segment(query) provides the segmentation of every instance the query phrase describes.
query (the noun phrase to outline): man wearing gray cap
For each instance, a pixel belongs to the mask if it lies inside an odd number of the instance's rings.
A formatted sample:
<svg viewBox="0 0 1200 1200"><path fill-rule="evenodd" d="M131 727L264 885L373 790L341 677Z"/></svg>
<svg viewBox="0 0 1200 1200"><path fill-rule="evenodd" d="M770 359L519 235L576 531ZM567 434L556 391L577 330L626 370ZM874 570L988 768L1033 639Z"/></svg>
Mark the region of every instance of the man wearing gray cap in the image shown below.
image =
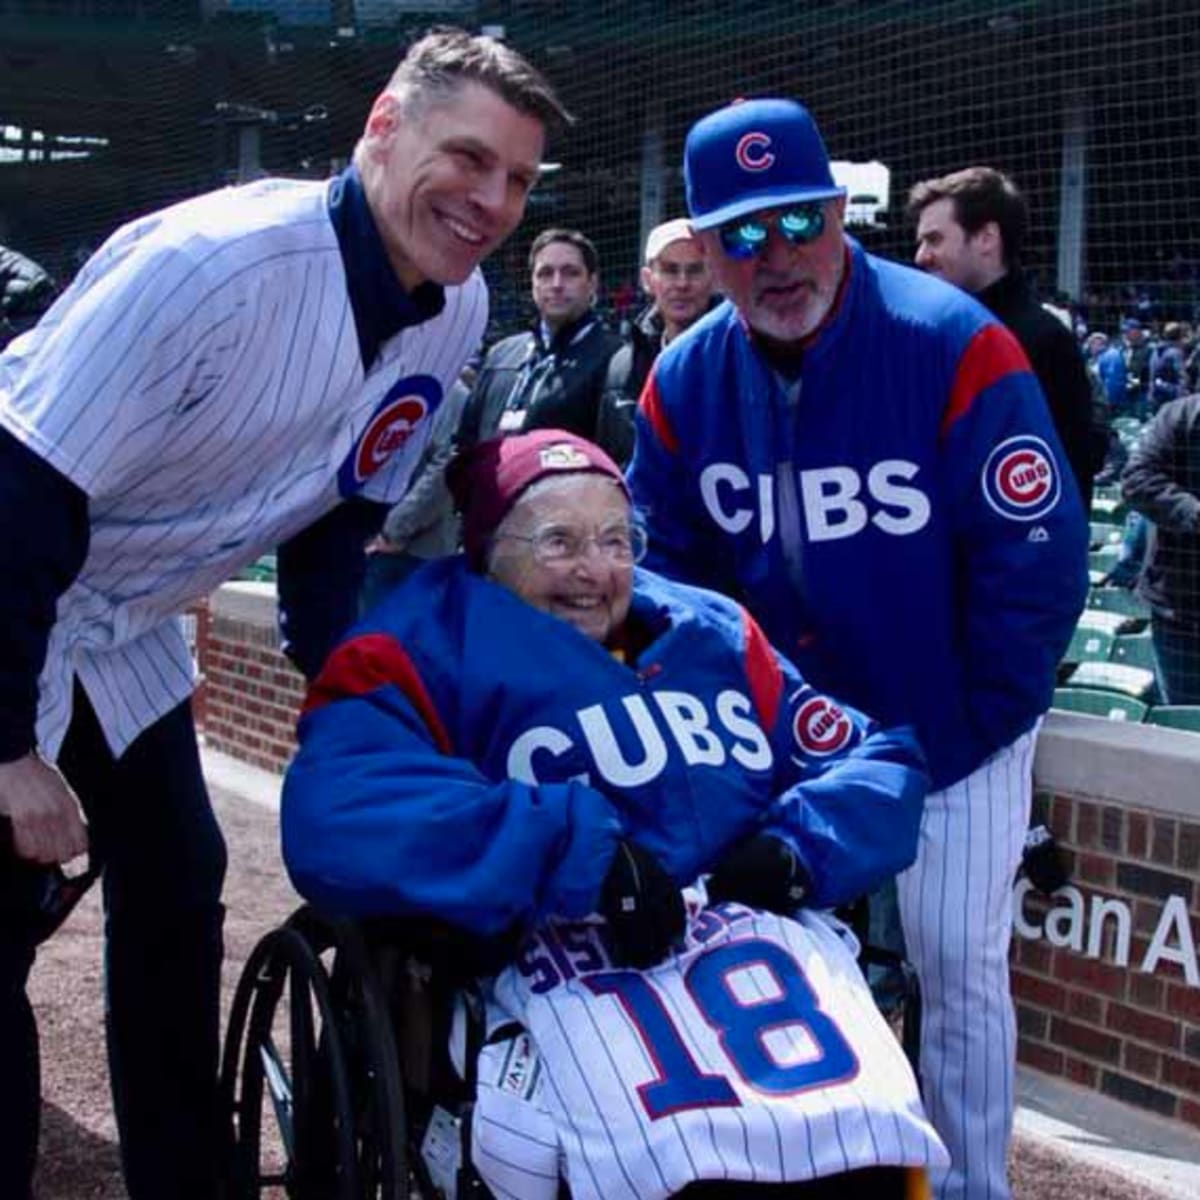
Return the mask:
<svg viewBox="0 0 1200 1200"><path fill-rule="evenodd" d="M1005 1200L1016 1034L1007 972L1012 886L1029 817L1033 739L1087 588L1087 527L1073 480L1029 362L1013 337L976 302L940 280L866 254L844 231L845 191L835 184L821 137L808 111L791 100L737 102L699 120L686 138L685 173L691 224L704 242L715 283L729 300L660 354L641 397L629 481L651 535L647 565L668 575L717 588L742 599L776 646L821 687L883 720L916 726L935 787L927 799L917 862L897 880L902 920L925 1000L920 1063L929 1114L951 1153L952 1167L933 1179L938 1197ZM798 741L836 744L844 724L826 712L795 728Z"/></svg>
<svg viewBox="0 0 1200 1200"><path fill-rule="evenodd" d="M676 218L656 225L647 236L640 281L651 303L635 317L626 340L610 361L600 408L597 441L607 449L622 466L632 453L634 436L634 412L640 392L653 362L662 348L702 316L713 303L713 284L703 248L686 218Z"/></svg>

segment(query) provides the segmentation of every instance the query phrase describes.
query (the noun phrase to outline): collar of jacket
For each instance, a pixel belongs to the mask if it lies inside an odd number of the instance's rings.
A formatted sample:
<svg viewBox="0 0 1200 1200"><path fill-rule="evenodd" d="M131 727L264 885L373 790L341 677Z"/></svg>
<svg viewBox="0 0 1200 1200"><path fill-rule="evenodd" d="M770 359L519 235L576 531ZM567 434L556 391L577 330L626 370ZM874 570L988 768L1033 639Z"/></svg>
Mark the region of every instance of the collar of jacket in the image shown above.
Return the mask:
<svg viewBox="0 0 1200 1200"><path fill-rule="evenodd" d="M533 335L538 353L560 355L569 347L584 339L599 322L599 317L594 311L588 310L578 319L561 327L551 336L547 337L548 331L546 325L540 318L536 319L533 329Z"/></svg>
<svg viewBox="0 0 1200 1200"><path fill-rule="evenodd" d="M391 267L385 247L368 204L357 168L352 163L331 183L328 194L328 210L343 262L364 372L369 371L384 343L404 328L430 320L441 312L445 302L444 289L439 285L425 281L409 294L400 283Z"/></svg>
<svg viewBox="0 0 1200 1200"><path fill-rule="evenodd" d="M1027 297L1033 299L1032 287L1023 273L1018 268L1009 271L982 290L975 294L975 298L994 314L1007 309L1016 301Z"/></svg>
<svg viewBox="0 0 1200 1200"><path fill-rule="evenodd" d="M665 324L662 316L655 303L651 303L639 312L631 325L631 329L640 333L650 340L656 342L660 341L663 335Z"/></svg>

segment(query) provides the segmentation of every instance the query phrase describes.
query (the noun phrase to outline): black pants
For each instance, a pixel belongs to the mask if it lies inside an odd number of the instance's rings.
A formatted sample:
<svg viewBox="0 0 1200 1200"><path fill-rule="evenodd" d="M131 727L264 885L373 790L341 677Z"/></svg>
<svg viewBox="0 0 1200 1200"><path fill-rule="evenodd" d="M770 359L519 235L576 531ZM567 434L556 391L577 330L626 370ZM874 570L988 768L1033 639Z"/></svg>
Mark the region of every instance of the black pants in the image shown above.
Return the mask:
<svg viewBox="0 0 1200 1200"><path fill-rule="evenodd" d="M110 1074L126 1184L131 1200L208 1199L215 1195L222 1140L216 1091L223 908L219 900L226 867L226 849L204 784L189 704L180 705L142 733L118 760L112 757L86 695L76 686L72 721L57 764L79 797L88 820L93 849L104 861L105 1005ZM23 1200L30 1194L39 1128L39 1064L36 1026L25 989L36 951L27 934L6 917L0 923L0 1197Z"/></svg>

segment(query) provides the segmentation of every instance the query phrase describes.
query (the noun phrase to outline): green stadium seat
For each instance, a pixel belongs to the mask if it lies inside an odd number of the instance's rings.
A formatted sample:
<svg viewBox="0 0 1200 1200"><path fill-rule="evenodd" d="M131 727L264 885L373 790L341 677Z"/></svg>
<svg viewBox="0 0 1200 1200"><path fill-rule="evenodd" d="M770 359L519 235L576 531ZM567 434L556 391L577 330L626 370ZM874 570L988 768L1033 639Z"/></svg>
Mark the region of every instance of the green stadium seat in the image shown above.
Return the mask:
<svg viewBox="0 0 1200 1200"><path fill-rule="evenodd" d="M1086 611L1101 611L1121 614L1140 622L1143 626L1150 618L1150 608L1130 590L1118 587L1093 587L1089 592ZM1133 632L1130 628L1123 632Z"/></svg>
<svg viewBox="0 0 1200 1200"><path fill-rule="evenodd" d="M1120 435L1138 435L1144 427L1145 422L1134 416L1120 416L1112 419L1109 426Z"/></svg>
<svg viewBox="0 0 1200 1200"><path fill-rule="evenodd" d="M274 583L277 579L277 561L275 553L269 553L261 556L253 562L238 570L234 576L235 580L246 582L255 582Z"/></svg>
<svg viewBox="0 0 1200 1200"><path fill-rule="evenodd" d="M1089 518L1094 521L1107 521L1111 523L1123 523L1127 507L1123 499L1118 496L1116 498L1100 497L1094 497Z"/></svg>
<svg viewBox="0 0 1200 1200"><path fill-rule="evenodd" d="M1149 705L1132 697L1116 692L1088 689L1080 687L1059 687L1054 692L1053 708L1101 718L1138 723L1142 722L1149 710Z"/></svg>
<svg viewBox="0 0 1200 1200"><path fill-rule="evenodd" d="M1105 574L1116 565L1120 557L1121 548L1119 541L1104 544L1098 549L1089 551L1089 570L1098 571Z"/></svg>
<svg viewBox="0 0 1200 1200"><path fill-rule="evenodd" d="M1122 537L1122 527L1108 522L1097 522L1093 521L1090 525L1090 550L1095 551L1109 545L1116 545L1119 549Z"/></svg>
<svg viewBox="0 0 1200 1200"><path fill-rule="evenodd" d="M1114 637L1139 631L1141 627L1138 618L1117 612L1085 608L1078 618L1077 627L1099 630L1109 634Z"/></svg>
<svg viewBox="0 0 1200 1200"><path fill-rule="evenodd" d="M1110 661L1104 662L1084 660L1065 681L1068 687L1079 687L1116 692L1149 703L1155 699L1156 677L1154 670Z"/></svg>
<svg viewBox="0 0 1200 1200"><path fill-rule="evenodd" d="M1200 705L1156 705L1151 708L1144 719L1146 723L1156 725L1200 733Z"/></svg>
<svg viewBox="0 0 1200 1200"><path fill-rule="evenodd" d="M1080 625L1075 629L1068 647L1063 656L1063 662L1079 664L1086 662L1105 663L1109 660L1115 635L1111 632L1096 628L1090 628Z"/></svg>
<svg viewBox="0 0 1200 1200"><path fill-rule="evenodd" d="M1110 656L1110 662L1149 670L1153 672L1157 670L1157 661L1154 653L1152 637L1148 630L1140 633L1122 633L1115 637Z"/></svg>

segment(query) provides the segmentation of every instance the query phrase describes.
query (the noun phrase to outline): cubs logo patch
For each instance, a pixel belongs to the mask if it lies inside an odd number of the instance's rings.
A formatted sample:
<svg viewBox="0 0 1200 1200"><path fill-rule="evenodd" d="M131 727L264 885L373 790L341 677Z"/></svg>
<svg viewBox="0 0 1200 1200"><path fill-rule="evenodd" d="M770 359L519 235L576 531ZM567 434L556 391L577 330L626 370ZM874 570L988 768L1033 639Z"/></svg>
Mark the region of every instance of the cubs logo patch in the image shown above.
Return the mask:
<svg viewBox="0 0 1200 1200"><path fill-rule="evenodd" d="M735 146L735 160L738 166L745 171L757 173L768 169L774 164L776 155L770 151L771 139L767 134L760 132L748 132L741 137Z"/></svg>
<svg viewBox="0 0 1200 1200"><path fill-rule="evenodd" d="M408 442L421 423L435 410L442 397L441 384L430 375L404 377L393 385L378 406L339 471L339 492L345 496L353 495Z"/></svg>
<svg viewBox="0 0 1200 1200"><path fill-rule="evenodd" d="M850 741L854 727L844 710L827 697L816 695L809 698L800 705L793 719L792 728L796 743L805 754L820 757L827 756L843 749Z"/></svg>
<svg viewBox="0 0 1200 1200"><path fill-rule="evenodd" d="M993 449L984 466L982 478L983 492L989 506L1001 516L1018 521L1033 521L1041 518L1053 509L1061 494L1061 484L1052 452L1043 439L1030 435L1018 435L1002 442Z"/></svg>

